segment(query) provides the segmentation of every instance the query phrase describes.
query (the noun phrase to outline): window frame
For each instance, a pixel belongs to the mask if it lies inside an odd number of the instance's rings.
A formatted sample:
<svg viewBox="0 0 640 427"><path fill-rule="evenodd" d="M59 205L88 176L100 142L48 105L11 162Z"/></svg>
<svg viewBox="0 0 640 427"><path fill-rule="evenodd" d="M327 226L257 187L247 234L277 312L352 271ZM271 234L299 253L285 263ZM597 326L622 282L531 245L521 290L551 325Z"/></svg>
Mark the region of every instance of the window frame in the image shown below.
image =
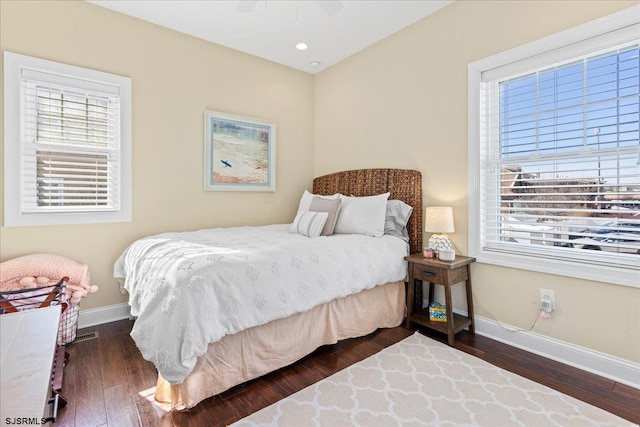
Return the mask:
<svg viewBox="0 0 640 427"><path fill-rule="evenodd" d="M132 155L131 132L132 99L131 78L79 67L5 51L4 56L4 178L4 194L3 227L25 226L128 222L132 220L131 188L132 184L131 161ZM40 212L22 212L22 178L25 165L22 160L23 104L25 100L22 93L22 70L31 70L42 73L47 73L64 79L68 82L76 83L80 88L89 84L101 84L116 87L119 93L119 160L118 189L120 196L118 209L107 210L97 207L94 211L68 212L44 211Z"/></svg>
<svg viewBox="0 0 640 427"><path fill-rule="evenodd" d="M537 253L536 248L522 252L491 250L486 248L481 215L483 203L483 188L488 188L488 183L483 181L481 154L483 147L481 138L484 128L482 111L484 107L481 98L482 73L492 73L499 68L506 68L514 74L552 64L570 58L598 51L612 45L627 42L631 36L637 39L637 35L640 31L640 6L634 6L613 14L579 26L474 62L468 65L468 175L469 197L468 211L469 219L469 254L480 262L495 265L634 287L640 287L640 272L636 269L625 266L591 264L575 260L553 258L547 254ZM498 202L494 200L486 203Z"/></svg>

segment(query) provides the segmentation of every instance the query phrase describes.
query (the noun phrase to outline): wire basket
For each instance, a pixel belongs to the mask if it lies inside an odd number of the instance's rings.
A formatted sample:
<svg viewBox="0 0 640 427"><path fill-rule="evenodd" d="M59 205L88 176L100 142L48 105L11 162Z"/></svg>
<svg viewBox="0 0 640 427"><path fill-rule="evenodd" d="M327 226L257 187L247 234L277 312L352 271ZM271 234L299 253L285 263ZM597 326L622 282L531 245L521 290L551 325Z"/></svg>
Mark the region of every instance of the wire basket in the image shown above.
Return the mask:
<svg viewBox="0 0 640 427"><path fill-rule="evenodd" d="M52 305L62 305L62 311L58 332L57 339L57 345L65 345L71 343L76 339L79 310L79 304L70 304L65 293L66 282L68 281L68 277L64 277L57 283L40 287L12 290L0 290L0 314L31 310Z"/></svg>
<svg viewBox="0 0 640 427"><path fill-rule="evenodd" d="M59 327L57 341L58 345L66 345L76 340L79 311L79 304L67 305L66 310L62 313Z"/></svg>

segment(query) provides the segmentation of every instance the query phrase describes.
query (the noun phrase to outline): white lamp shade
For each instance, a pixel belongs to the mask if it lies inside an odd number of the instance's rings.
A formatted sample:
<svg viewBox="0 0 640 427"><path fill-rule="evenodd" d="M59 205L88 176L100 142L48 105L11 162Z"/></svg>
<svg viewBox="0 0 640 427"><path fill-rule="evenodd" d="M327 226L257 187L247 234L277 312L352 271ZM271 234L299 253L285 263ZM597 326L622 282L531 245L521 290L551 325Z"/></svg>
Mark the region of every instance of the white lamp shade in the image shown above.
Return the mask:
<svg viewBox="0 0 640 427"><path fill-rule="evenodd" d="M442 233L450 233L455 232L453 216L452 207L426 207L425 224L425 232Z"/></svg>

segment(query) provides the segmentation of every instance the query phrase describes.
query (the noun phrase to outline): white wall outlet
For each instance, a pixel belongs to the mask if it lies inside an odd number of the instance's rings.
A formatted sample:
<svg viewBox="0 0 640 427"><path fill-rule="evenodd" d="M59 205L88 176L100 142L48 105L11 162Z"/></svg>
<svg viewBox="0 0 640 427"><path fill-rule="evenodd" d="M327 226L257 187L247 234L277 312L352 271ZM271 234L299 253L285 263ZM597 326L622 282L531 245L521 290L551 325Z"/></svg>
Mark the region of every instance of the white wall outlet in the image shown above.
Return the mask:
<svg viewBox="0 0 640 427"><path fill-rule="evenodd" d="M553 290L549 290L540 288L540 307L541 311L548 313L552 312L555 308L555 294Z"/></svg>

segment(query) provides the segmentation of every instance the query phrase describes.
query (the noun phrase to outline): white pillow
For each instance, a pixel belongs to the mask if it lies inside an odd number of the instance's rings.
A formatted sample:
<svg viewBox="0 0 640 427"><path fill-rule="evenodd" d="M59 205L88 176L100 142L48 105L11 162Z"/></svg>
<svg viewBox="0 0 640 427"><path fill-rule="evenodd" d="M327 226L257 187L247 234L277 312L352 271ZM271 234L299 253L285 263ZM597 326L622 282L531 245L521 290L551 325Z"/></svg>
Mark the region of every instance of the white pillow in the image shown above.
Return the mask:
<svg viewBox="0 0 640 427"><path fill-rule="evenodd" d="M381 237L384 233L385 219L387 200L390 194L389 192L375 196L359 197L348 197L340 194L341 206L340 211L334 232L336 234L360 234L369 235L375 237Z"/></svg>
<svg viewBox="0 0 640 427"><path fill-rule="evenodd" d="M292 225L290 232L304 235L308 237L316 237L320 236L329 214L326 212L319 212L299 211Z"/></svg>
<svg viewBox="0 0 640 427"><path fill-rule="evenodd" d="M339 195L338 193L331 195L327 196L321 195L316 195L305 190L301 198L299 203L298 212L303 211L308 211L310 207L313 197L318 197L326 199L333 200L338 199Z"/></svg>

